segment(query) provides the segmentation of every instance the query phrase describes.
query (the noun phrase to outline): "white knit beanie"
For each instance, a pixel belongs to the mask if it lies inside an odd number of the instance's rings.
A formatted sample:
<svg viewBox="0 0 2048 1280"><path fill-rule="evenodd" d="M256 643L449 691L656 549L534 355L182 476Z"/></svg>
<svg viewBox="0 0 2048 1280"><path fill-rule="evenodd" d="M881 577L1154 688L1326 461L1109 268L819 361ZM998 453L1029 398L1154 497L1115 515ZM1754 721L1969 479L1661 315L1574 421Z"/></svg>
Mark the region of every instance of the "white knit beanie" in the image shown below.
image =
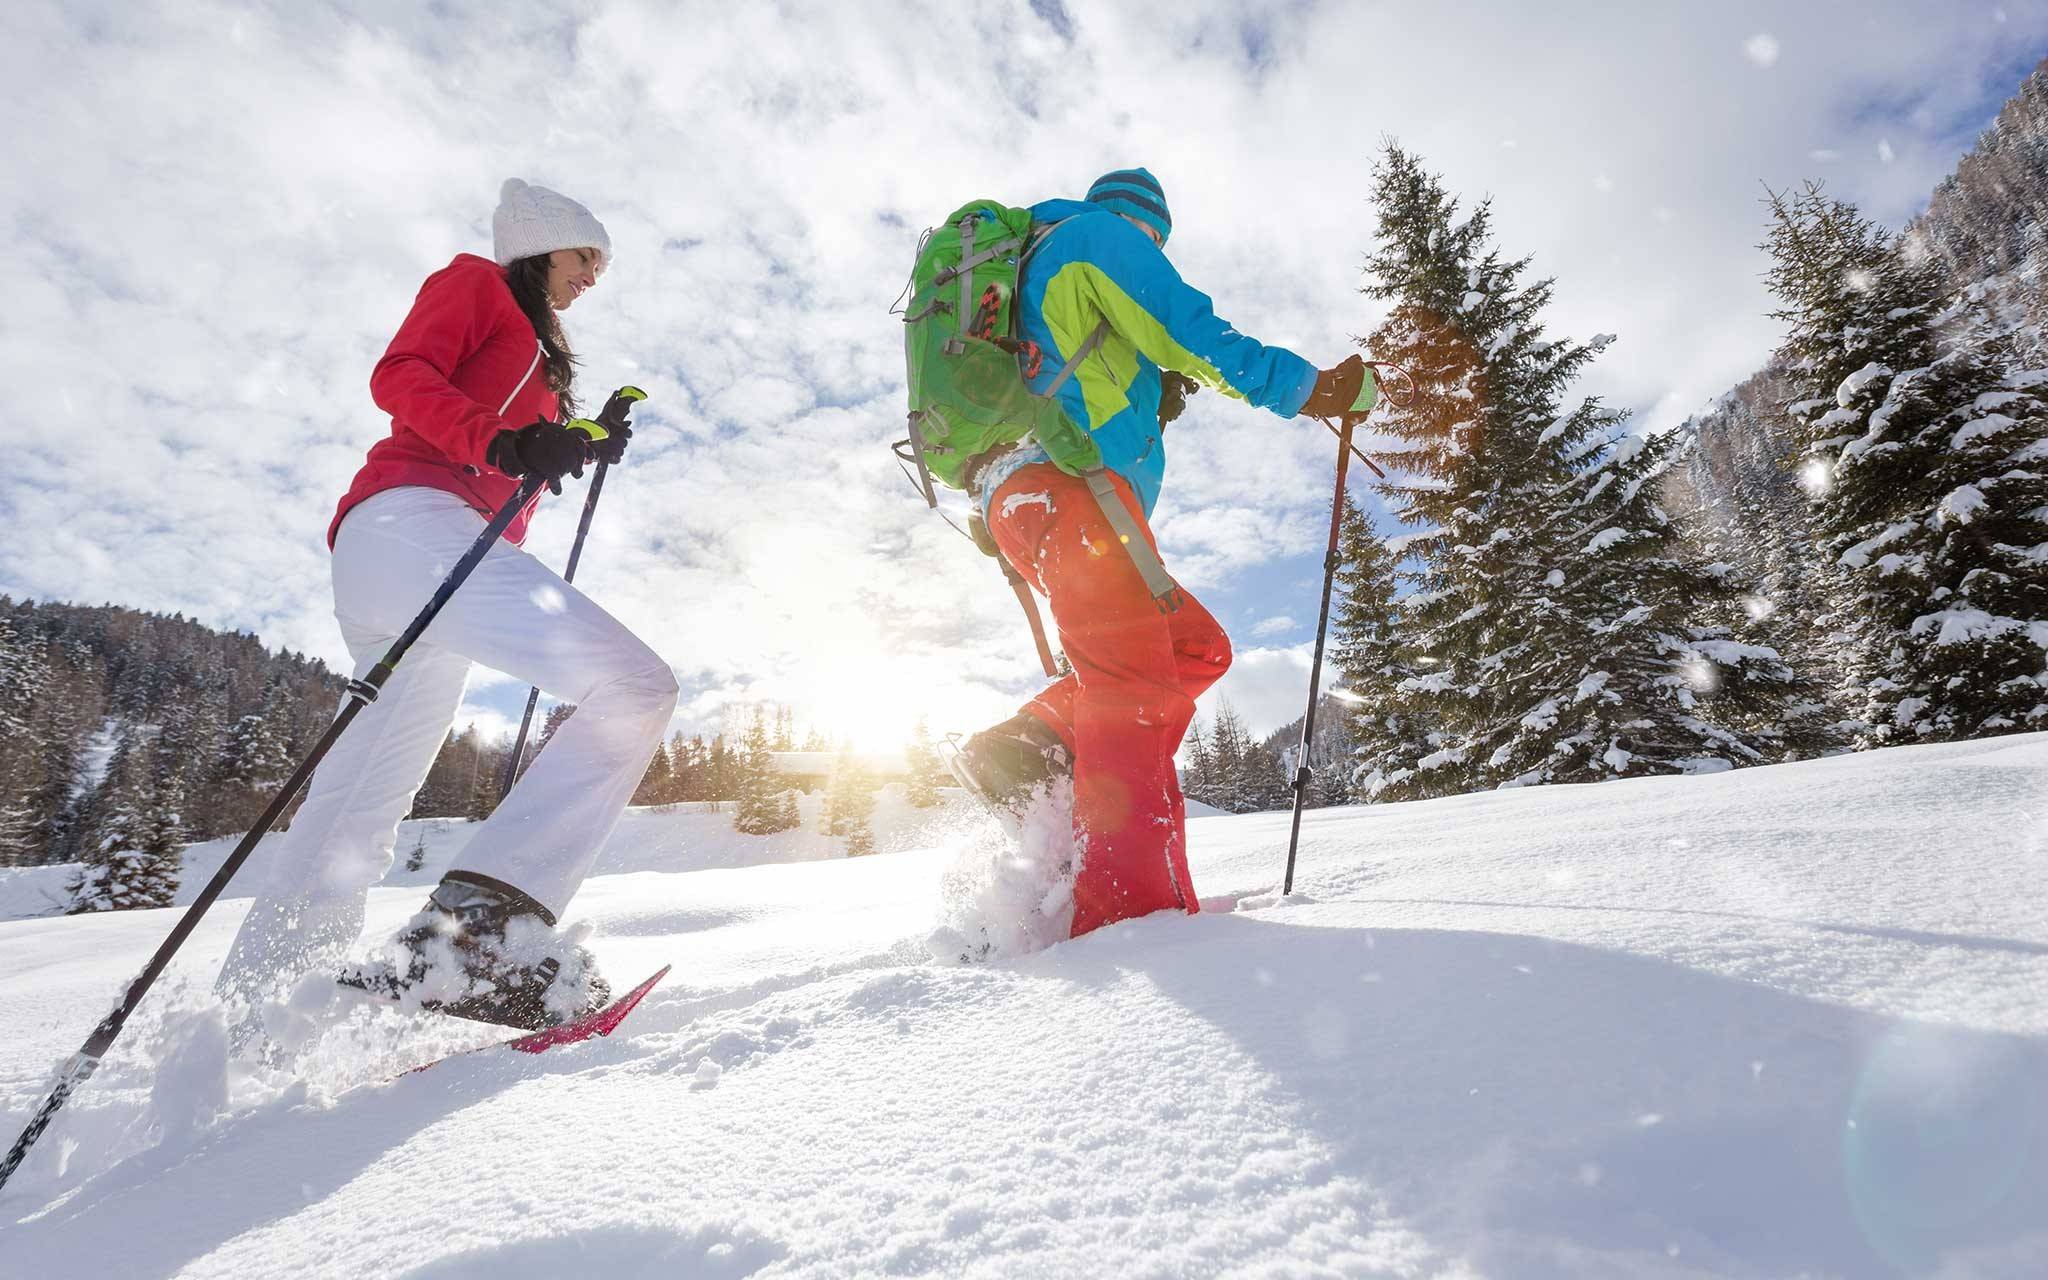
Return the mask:
<svg viewBox="0 0 2048 1280"><path fill-rule="evenodd" d="M607 230L583 205L555 191L511 177L503 183L499 204L493 214L494 258L502 266L520 259L561 249L594 248L600 252L599 273L609 266L613 254Z"/></svg>

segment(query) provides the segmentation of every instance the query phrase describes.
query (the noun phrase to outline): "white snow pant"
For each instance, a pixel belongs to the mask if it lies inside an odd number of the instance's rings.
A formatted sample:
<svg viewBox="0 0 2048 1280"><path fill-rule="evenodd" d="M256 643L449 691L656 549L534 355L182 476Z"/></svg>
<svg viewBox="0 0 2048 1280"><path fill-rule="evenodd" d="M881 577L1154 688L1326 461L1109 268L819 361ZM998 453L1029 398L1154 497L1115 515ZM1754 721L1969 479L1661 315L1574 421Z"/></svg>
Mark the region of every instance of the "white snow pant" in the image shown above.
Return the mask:
<svg viewBox="0 0 2048 1280"><path fill-rule="evenodd" d="M530 554L499 539L396 667L378 699L360 712L317 769L290 829L253 855L261 887L221 973L222 992L250 996L287 986L309 969L338 959L361 931L367 890L390 870L398 829L454 721L472 659L577 706L508 797L477 830L453 869L509 884L560 916L617 822L671 717L679 690L669 664L610 615ZM454 494L421 486L376 493L351 510L338 532L332 559L335 613L360 679L432 597L487 521Z"/></svg>

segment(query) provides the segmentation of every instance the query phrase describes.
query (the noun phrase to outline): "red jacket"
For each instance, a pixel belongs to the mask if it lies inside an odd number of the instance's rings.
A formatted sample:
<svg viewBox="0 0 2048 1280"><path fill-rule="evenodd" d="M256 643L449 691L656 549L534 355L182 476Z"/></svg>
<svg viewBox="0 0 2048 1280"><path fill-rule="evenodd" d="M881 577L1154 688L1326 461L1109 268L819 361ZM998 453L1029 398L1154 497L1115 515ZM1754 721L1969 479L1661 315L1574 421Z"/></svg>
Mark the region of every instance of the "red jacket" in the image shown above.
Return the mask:
<svg viewBox="0 0 2048 1280"><path fill-rule="evenodd" d="M517 490L518 482L486 463L485 451L496 434L557 413L557 399L547 385L538 338L512 296L504 269L487 259L463 253L424 282L409 314L372 372L369 389L376 404L392 416L389 436L375 443L340 504L327 534L330 548L343 517L354 505L377 492L401 486L427 486L455 493L484 515L494 514ZM506 540L520 544L539 495L506 529Z"/></svg>

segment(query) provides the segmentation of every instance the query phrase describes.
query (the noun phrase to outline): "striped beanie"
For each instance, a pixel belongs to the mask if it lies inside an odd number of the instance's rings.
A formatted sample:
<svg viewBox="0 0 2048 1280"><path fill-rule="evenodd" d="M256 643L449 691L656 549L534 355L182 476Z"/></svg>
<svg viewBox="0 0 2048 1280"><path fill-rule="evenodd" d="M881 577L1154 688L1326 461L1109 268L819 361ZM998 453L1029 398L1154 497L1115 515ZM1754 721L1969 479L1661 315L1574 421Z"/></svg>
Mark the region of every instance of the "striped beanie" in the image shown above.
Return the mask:
<svg viewBox="0 0 2048 1280"><path fill-rule="evenodd" d="M1165 196L1159 183L1148 170L1141 167L1114 171L1103 175L1090 186L1086 200L1142 222L1157 232L1162 246L1170 234L1172 223Z"/></svg>

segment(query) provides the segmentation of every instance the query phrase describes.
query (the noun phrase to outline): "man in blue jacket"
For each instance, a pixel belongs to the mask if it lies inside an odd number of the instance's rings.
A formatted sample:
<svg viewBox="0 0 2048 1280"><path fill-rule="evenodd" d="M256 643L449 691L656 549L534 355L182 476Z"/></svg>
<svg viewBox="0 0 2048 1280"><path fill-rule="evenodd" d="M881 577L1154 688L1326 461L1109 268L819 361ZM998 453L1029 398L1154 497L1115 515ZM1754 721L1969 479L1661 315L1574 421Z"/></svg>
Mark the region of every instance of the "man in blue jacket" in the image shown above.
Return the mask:
<svg viewBox="0 0 2048 1280"><path fill-rule="evenodd" d="M959 764L985 796L1014 805L1051 778L1072 772L1078 868L1071 935L1165 908L1199 909L1186 862L1184 805L1173 761L1200 694L1224 674L1232 660L1228 637L1210 613L1165 576L1148 523L1166 467L1163 427L1178 409L1161 414L1162 369L1286 417L1349 412L1370 375L1358 355L1324 372L1291 351L1258 343L1215 315L1209 298L1182 280L1162 251L1173 225L1162 187L1146 169L1113 171L1094 182L1084 201L1052 200L1033 206L1034 233L1022 265L1018 294L1019 333L1044 353L1031 388L1044 394L1077 351L1082 359L1054 393L1071 419L1091 431L1105 468L1093 478L1066 473L1030 442L989 458L969 480L999 553L1047 599L1073 672L1047 688L1011 719L971 737Z"/></svg>

